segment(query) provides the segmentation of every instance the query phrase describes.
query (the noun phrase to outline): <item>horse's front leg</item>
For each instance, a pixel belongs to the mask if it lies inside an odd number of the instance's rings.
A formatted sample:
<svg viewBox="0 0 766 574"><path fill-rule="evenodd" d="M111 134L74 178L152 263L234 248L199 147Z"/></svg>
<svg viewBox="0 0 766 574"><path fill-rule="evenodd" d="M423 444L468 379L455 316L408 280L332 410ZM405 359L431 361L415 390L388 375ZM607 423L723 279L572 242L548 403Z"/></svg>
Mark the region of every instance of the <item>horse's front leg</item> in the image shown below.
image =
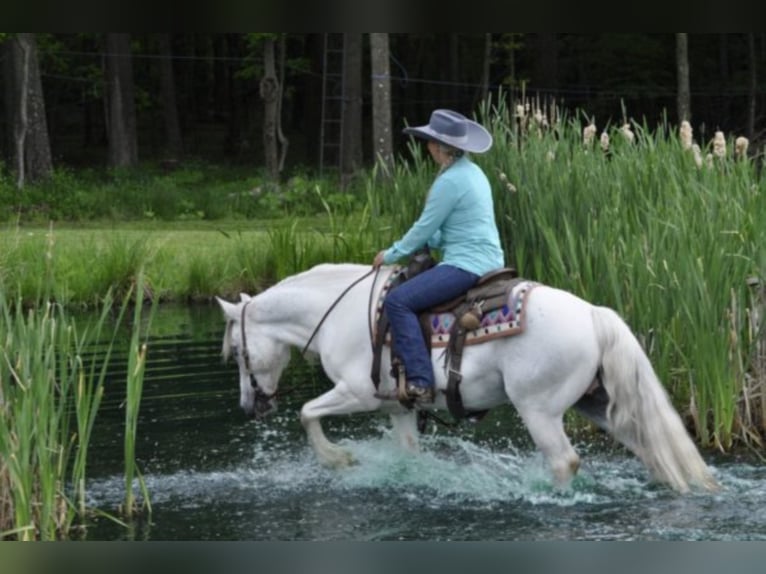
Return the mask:
<svg viewBox="0 0 766 574"><path fill-rule="evenodd" d="M331 390L303 405L301 412L301 421L307 434L309 442L313 448L319 460L323 465L334 468L340 468L352 465L355 461L351 453L329 440L324 433L320 420L324 416L344 414L374 410L379 406L379 401L370 395L370 400L361 400L346 389L344 385L340 384Z"/></svg>
<svg viewBox="0 0 766 574"><path fill-rule="evenodd" d="M398 413L392 413L390 417L392 424L393 433L397 441L402 448L408 451L415 453L419 452L419 435L417 425L417 413L414 409Z"/></svg>

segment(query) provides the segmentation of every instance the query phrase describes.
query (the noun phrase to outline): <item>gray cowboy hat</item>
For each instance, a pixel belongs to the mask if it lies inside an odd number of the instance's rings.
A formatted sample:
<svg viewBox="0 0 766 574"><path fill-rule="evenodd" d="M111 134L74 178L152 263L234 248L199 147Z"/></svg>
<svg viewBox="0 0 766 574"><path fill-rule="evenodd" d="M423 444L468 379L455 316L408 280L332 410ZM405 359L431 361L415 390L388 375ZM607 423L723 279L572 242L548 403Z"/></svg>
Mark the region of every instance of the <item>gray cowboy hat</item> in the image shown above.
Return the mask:
<svg viewBox="0 0 766 574"><path fill-rule="evenodd" d="M407 127L402 131L406 134L437 141L461 150L474 153L483 153L491 148L493 141L491 134L482 126L459 113L445 109L437 109L431 113L429 124L421 126Z"/></svg>

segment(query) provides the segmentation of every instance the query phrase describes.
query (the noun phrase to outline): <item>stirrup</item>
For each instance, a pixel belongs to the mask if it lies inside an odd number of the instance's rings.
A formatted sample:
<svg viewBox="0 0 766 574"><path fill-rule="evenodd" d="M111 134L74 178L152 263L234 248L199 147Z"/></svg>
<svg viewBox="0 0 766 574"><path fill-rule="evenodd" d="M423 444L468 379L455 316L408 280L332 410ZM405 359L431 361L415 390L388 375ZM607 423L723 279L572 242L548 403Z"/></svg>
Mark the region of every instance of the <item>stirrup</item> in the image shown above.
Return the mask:
<svg viewBox="0 0 766 574"><path fill-rule="evenodd" d="M408 398L413 399L416 403L425 404L430 404L434 402L435 398L434 387L422 387L407 383L406 389Z"/></svg>

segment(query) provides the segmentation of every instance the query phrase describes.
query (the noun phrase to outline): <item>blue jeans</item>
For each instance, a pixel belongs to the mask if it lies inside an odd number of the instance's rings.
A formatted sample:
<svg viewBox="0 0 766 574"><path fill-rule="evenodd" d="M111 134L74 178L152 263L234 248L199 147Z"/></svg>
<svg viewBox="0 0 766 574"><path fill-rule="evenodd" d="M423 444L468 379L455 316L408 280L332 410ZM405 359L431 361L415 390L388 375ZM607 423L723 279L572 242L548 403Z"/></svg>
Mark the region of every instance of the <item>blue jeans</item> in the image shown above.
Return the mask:
<svg viewBox="0 0 766 574"><path fill-rule="evenodd" d="M479 276L450 265L440 264L408 280L391 291L384 302L384 309L390 324L394 350L404 365L407 382L420 387L431 387L435 384L431 358L425 343L417 316L419 312L458 297L478 281Z"/></svg>

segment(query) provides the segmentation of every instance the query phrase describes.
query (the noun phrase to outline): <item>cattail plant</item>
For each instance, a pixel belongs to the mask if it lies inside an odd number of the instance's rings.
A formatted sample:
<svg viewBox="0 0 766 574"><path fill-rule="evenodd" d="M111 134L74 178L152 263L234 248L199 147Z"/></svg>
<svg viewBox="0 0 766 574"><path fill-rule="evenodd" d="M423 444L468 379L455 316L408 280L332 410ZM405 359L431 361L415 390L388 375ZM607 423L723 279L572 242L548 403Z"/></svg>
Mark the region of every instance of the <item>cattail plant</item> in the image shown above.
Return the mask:
<svg viewBox="0 0 766 574"><path fill-rule="evenodd" d="M701 150L698 144L694 143L696 144L692 144L691 148L695 165L700 170L703 166L703 159Z"/></svg>
<svg viewBox="0 0 766 574"><path fill-rule="evenodd" d="M609 134L605 131L601 134L600 138L599 143L602 150L605 153L609 151L610 141Z"/></svg>
<svg viewBox="0 0 766 574"><path fill-rule="evenodd" d="M592 146L597 130L595 123L589 123L583 130L583 144L586 148L590 148Z"/></svg>
<svg viewBox="0 0 766 574"><path fill-rule="evenodd" d="M698 170L693 166L703 164L702 151L692 143L693 164L683 141L667 129L627 124L602 131L600 143L608 155L586 153L583 127L573 120L553 137L526 141L521 153L513 131L495 130L495 144L487 155L477 158L495 177L497 214L508 259L522 275L573 291L592 302L613 307L627 320L647 349L654 366L702 444L728 449L736 438L747 440L738 406L748 390L745 379L752 345L743 318L751 304L745 292L744 276L764 274L766 233L758 223L766 212L766 181L745 162L738 169ZM511 178L519 191L510 195L504 189ZM766 420L759 420L758 432L766 433ZM751 404L759 405L760 395L749 396ZM555 160L549 161L548 150L556 149ZM613 148L609 143L616 137L619 141Z"/></svg>
<svg viewBox="0 0 766 574"><path fill-rule="evenodd" d="M749 145L749 141L745 136L741 136L736 138L735 143L735 154L738 159L747 159L747 152Z"/></svg>
<svg viewBox="0 0 766 574"><path fill-rule="evenodd" d="M143 383L146 361L147 345L140 343L140 331L139 327L142 323L143 295L143 273L139 273L135 288L135 303L133 311L133 329L130 344L126 382L126 397L124 403L125 414L124 433L124 473L125 495L122 511L125 516L130 519L137 510L145 509L151 514L151 506L149 494L144 480L136 461L135 448L137 433L139 410L143 389ZM133 483L135 478L137 480L139 489L142 495L142 502L141 507L137 506ZM152 314L156 307L152 305Z"/></svg>
<svg viewBox="0 0 766 574"><path fill-rule="evenodd" d="M713 142L713 155L718 158L721 159L725 158L727 153L726 144L726 140L724 135L722 131L716 131L714 135Z"/></svg>
<svg viewBox="0 0 766 574"><path fill-rule="evenodd" d="M625 123L620 129L620 133L629 144L633 143L635 139L635 136L629 123Z"/></svg>
<svg viewBox="0 0 766 574"><path fill-rule="evenodd" d="M693 144L693 132L692 128L690 124L687 120L683 120L679 129L679 136L682 149L687 150L691 149Z"/></svg>

